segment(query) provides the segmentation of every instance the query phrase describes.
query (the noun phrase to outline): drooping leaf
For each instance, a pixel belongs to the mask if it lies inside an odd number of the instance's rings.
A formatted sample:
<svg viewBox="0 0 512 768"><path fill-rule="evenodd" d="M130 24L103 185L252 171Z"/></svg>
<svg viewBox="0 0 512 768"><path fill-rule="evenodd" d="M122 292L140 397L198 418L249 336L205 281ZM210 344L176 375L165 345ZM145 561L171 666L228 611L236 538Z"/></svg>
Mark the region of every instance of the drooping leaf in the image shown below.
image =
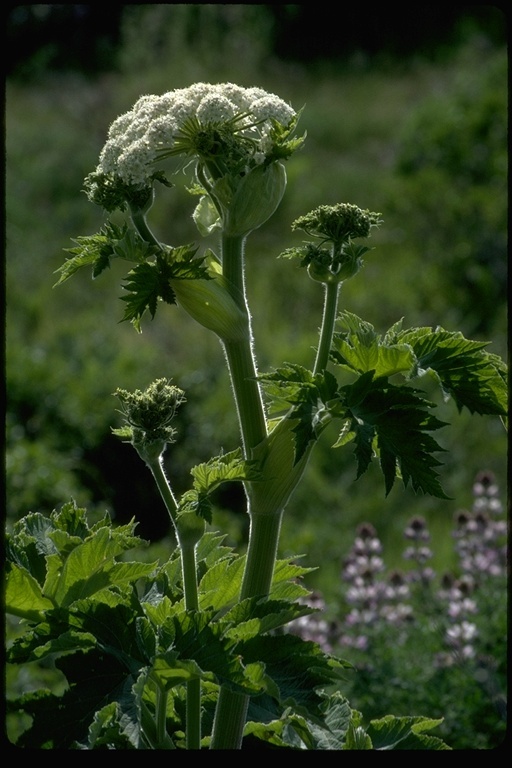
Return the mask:
<svg viewBox="0 0 512 768"><path fill-rule="evenodd" d="M446 397L453 397L458 409L467 408L472 413L506 416L508 395L507 384L507 368L501 358L486 351L489 342L469 341L459 332L450 332L440 329L421 328L402 332L399 337L413 348L417 359L415 374L420 376L427 372L431 373L436 379Z"/></svg>
<svg viewBox="0 0 512 768"><path fill-rule="evenodd" d="M28 571L14 564L7 568L5 596L5 608L7 612L15 616L32 621L39 621L43 618L45 610L53 607L53 603L43 595L40 584Z"/></svg>
<svg viewBox="0 0 512 768"><path fill-rule="evenodd" d="M176 304L175 295L170 285L169 281L172 274L171 270L166 266L165 262L160 260L160 262L152 263L146 262L139 264L129 272L123 286L129 295L120 297L127 304L122 320L132 322L136 330L140 332L140 321L147 309L153 319L156 312L158 300L162 300L169 304Z"/></svg>
<svg viewBox="0 0 512 768"><path fill-rule="evenodd" d="M431 404L419 392L409 387L392 385L385 379L371 380L371 374L362 374L365 379L362 386L358 382L345 388L347 413L350 413L350 421L345 421L342 433L335 447L346 444L349 438L353 437L358 468L357 477L361 476L368 468L373 456L378 454L385 481L386 495L391 491L399 469L405 486L410 482L414 490L447 499L439 483L436 470L440 463L433 454L443 450L429 433L442 427L443 423L427 411Z"/></svg>
<svg viewBox="0 0 512 768"><path fill-rule="evenodd" d="M373 749L380 750L398 749L403 750L450 750L449 746L441 740L425 733L436 727L441 723L442 719L434 719L423 717L397 717L389 715L380 719L371 721L367 729L367 733L373 743Z"/></svg>
<svg viewBox="0 0 512 768"><path fill-rule="evenodd" d="M129 320L139 333L141 319L147 309L153 319L159 300L171 305L176 303L176 298L170 282L173 279L185 280L204 279L209 279L208 269L204 258L196 258L197 247L189 244L175 248L162 248L156 252L154 260L138 263L135 268L128 273L123 286L130 295L120 297L126 304L123 321Z"/></svg>
<svg viewBox="0 0 512 768"><path fill-rule="evenodd" d="M76 247L70 249L66 249L68 253L72 254L56 272L61 274L56 284L59 285L68 279L84 266L91 266L93 278L99 276L110 264L111 259L120 254L116 250L119 243L123 242L128 230L126 225L119 226L109 221L102 228L99 233L89 236L82 236L75 239Z"/></svg>

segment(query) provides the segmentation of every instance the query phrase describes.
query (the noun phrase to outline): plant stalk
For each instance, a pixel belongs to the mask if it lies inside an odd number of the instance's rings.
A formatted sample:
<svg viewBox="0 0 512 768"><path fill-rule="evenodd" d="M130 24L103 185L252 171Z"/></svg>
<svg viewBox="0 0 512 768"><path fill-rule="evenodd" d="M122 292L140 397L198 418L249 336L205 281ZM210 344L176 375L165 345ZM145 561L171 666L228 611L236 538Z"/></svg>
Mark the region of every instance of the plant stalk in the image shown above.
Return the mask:
<svg viewBox="0 0 512 768"><path fill-rule="evenodd" d="M322 324L320 334L319 344L313 371L315 374L323 372L327 367L336 317L338 301L339 291L341 283L325 283L324 302Z"/></svg>
<svg viewBox="0 0 512 768"><path fill-rule="evenodd" d="M260 388L256 379L257 375L256 363L252 347L251 319L246 297L244 267L244 237L233 237L224 235L222 239L222 263L223 273L233 297L245 314L247 325L246 337L238 341L222 340L233 390L241 433L245 456L249 458L252 449L266 437L267 433L265 412Z"/></svg>
<svg viewBox="0 0 512 768"><path fill-rule="evenodd" d="M195 544L181 543L176 524L178 506L162 467L162 456L159 459L148 463L174 526L180 547L185 601L185 607L187 611L194 611L199 609L198 596ZM186 743L187 749L200 749L201 737L201 679L194 679L187 682L186 713Z"/></svg>
<svg viewBox="0 0 512 768"><path fill-rule="evenodd" d="M132 221L135 227L142 239L151 244L162 248L162 246L156 238L147 223L146 218L146 213L139 209L130 206L130 212Z"/></svg>
<svg viewBox="0 0 512 768"><path fill-rule="evenodd" d="M247 553L247 558L241 590L241 599L259 596L267 596L270 590L276 560L282 517L282 509L273 514L267 515L251 514L249 543Z"/></svg>

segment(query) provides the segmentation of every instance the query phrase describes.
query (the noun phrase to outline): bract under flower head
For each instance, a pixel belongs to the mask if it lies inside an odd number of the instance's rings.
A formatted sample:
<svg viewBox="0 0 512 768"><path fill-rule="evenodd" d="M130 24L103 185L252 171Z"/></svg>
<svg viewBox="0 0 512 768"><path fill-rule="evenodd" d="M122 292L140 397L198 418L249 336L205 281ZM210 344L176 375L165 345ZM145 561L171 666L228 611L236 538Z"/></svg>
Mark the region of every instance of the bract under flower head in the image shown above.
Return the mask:
<svg viewBox="0 0 512 768"><path fill-rule="evenodd" d="M189 120L196 119L202 127L232 121L237 134L244 140L244 150L260 162L264 162L268 149L270 132L274 121L286 126L297 117L295 111L279 97L258 88L243 88L232 83L220 84L197 83L187 88L174 90L159 96L148 95L140 97L131 110L117 118L110 127L106 144L101 152L96 174L118 178L125 184L139 188L149 187L154 179L154 163L163 153L171 154L182 129ZM244 119L233 121L240 114Z"/></svg>

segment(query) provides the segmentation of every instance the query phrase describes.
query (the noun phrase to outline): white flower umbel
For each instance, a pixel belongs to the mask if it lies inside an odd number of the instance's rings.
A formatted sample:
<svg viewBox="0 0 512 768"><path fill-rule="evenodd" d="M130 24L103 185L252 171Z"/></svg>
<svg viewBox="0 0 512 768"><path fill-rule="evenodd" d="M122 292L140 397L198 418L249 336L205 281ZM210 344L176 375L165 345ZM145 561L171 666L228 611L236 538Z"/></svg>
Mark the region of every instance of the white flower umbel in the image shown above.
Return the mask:
<svg viewBox="0 0 512 768"><path fill-rule="evenodd" d="M263 162L272 146L269 138L273 119L286 127L296 116L295 111L280 98L259 88L243 88L232 83L220 84L197 83L187 88L174 90L159 96L147 95L139 98L131 110L117 118L112 124L96 170L97 174L114 175L127 185L142 188L149 185L154 177L155 168L154 163L163 150L171 152L181 131L189 119L196 118L200 126L224 123L243 114L243 118L236 123L236 132L244 143L245 151L257 161Z"/></svg>

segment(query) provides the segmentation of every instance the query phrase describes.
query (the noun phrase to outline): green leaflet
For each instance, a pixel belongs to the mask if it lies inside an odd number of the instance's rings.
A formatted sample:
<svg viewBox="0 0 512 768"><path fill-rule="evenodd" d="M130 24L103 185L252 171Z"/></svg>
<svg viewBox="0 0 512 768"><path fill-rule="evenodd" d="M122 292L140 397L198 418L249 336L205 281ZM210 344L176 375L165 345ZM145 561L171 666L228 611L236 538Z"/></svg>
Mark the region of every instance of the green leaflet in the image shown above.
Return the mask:
<svg viewBox="0 0 512 768"><path fill-rule="evenodd" d="M364 373L373 370L375 378L392 376L397 373L410 373L416 361L413 350L408 343L395 341L392 343L376 334L372 325L361 320L351 313L345 312L340 315L339 324L348 328L347 332L334 334L331 355L333 361L343 368L360 373Z"/></svg>
<svg viewBox="0 0 512 768"><path fill-rule="evenodd" d="M194 481L193 486L198 492L209 493L213 491L224 482L229 481L235 481L254 480L258 478L257 464L243 459L241 448L234 451L214 457L207 462L196 466L191 471Z"/></svg>
<svg viewBox="0 0 512 768"><path fill-rule="evenodd" d="M341 408L337 410L344 423L335 447L354 441L358 478L366 471L374 455L378 455L385 480L386 495L390 492L399 473L406 487L410 482L412 489L446 499L438 480L436 469L441 463L432 455L443 450L430 434L445 424L428 412L435 405L423 398L422 393L408 386L391 384L387 378L399 374L408 382L429 374L439 384L445 399L452 397L459 411L465 406L473 413L507 416L506 366L499 358L485 351L486 343L467 340L458 332L453 333L429 327L403 330L401 321L395 324L383 337L377 334L371 324L363 321L352 313L345 312L340 315L339 323L345 330L334 335L331 358L338 367L359 376L354 383L339 389Z"/></svg>
<svg viewBox="0 0 512 768"><path fill-rule="evenodd" d="M127 224L120 227L108 221L98 233L91 236L82 236L75 239L76 247L67 250L68 253L72 254L56 272L61 274L56 284L59 285L68 279L84 266L91 266L93 278L99 276L104 270L110 266L110 260L117 255L116 250L125 237L129 237Z"/></svg>
<svg viewBox="0 0 512 768"><path fill-rule="evenodd" d="M212 520L212 507L211 494L221 485L225 482L258 480L260 476L258 462L243 459L241 448L231 452L214 457L207 462L197 465L190 470L193 478L193 485L192 489L184 493L179 502L179 516L192 513L211 524Z"/></svg>
<svg viewBox="0 0 512 768"><path fill-rule="evenodd" d="M506 416L508 403L507 370L505 363L497 356L484 351L489 343L468 340L459 332L450 333L442 329L423 329L402 332L399 337L412 346L417 360L414 375L420 376L429 373L437 380L446 398L453 397L458 409L465 407L472 413Z"/></svg>
<svg viewBox="0 0 512 768"><path fill-rule="evenodd" d="M315 720L288 710L278 719L272 719L273 712L262 708L256 709L255 703L251 703L249 710L249 721L245 729L245 736L251 735L274 746L304 750L377 750L381 751L398 750L450 750L449 746L440 739L427 733L439 725L443 720L423 717L403 717L387 716L379 720L372 720L365 728L362 724L362 717L360 713L351 709L348 701L338 692L324 697L321 720Z"/></svg>
<svg viewBox="0 0 512 768"><path fill-rule="evenodd" d="M399 469L405 486L410 482L414 490L447 499L438 481L436 469L441 463L432 455L443 450L429 433L445 425L428 411L432 405L418 391L406 386L397 386L389 384L386 379L373 380L372 372L363 375L354 385L344 388L345 402L349 419L345 421L341 435L334 447L342 446L352 439L355 443L355 452L358 478L366 471L375 452L379 455L381 468L384 475L386 494L391 491Z"/></svg>
<svg viewBox="0 0 512 768"><path fill-rule="evenodd" d="M507 367L500 357L486 352L487 342L467 340L460 332L451 332L438 328L423 327L403 330L401 321L395 324L383 337L377 334L371 324L362 320L352 313L344 312L339 316L339 324L348 330L334 335L332 354L332 360L342 368L361 374L374 370L374 378L387 377L400 373L408 380L430 374L439 384L445 397L453 397L458 409L465 407L472 413L507 416Z"/></svg>
<svg viewBox="0 0 512 768"><path fill-rule="evenodd" d="M354 440L358 479L368 468L374 455L378 454L385 481L385 490L388 495L399 473L405 485L410 482L414 490L446 498L437 478L436 468L441 464L434 454L443 450L429 433L442 427L444 423L428 412L435 405L423 397L421 392L409 386L389 384L387 376L376 376L373 369L360 374L352 384L340 387L332 373L315 374L299 366L289 365L261 377L263 387L272 398L271 408L280 409L286 404L290 410L280 425L281 429L288 423L294 436L295 464L299 461L330 421L338 418L344 423L334 447L340 447ZM377 354L377 340L370 326L364 324L360 332L363 347ZM415 357L407 346L407 357L409 368ZM355 325L355 318L351 316L351 322Z"/></svg>
<svg viewBox="0 0 512 768"><path fill-rule="evenodd" d="M441 723L442 719L433 719L419 716L415 717L397 717L389 715L381 719L370 722L367 733L371 740L373 749L382 750L398 749L403 750L446 750L451 749L440 739L426 734L426 732L436 727Z"/></svg>
<svg viewBox="0 0 512 768"><path fill-rule="evenodd" d="M27 571L15 564L11 564L7 570L5 601L6 611L18 617L32 621L37 621L42 620L45 611L53 606L52 602L43 595L41 587L37 580Z"/></svg>

